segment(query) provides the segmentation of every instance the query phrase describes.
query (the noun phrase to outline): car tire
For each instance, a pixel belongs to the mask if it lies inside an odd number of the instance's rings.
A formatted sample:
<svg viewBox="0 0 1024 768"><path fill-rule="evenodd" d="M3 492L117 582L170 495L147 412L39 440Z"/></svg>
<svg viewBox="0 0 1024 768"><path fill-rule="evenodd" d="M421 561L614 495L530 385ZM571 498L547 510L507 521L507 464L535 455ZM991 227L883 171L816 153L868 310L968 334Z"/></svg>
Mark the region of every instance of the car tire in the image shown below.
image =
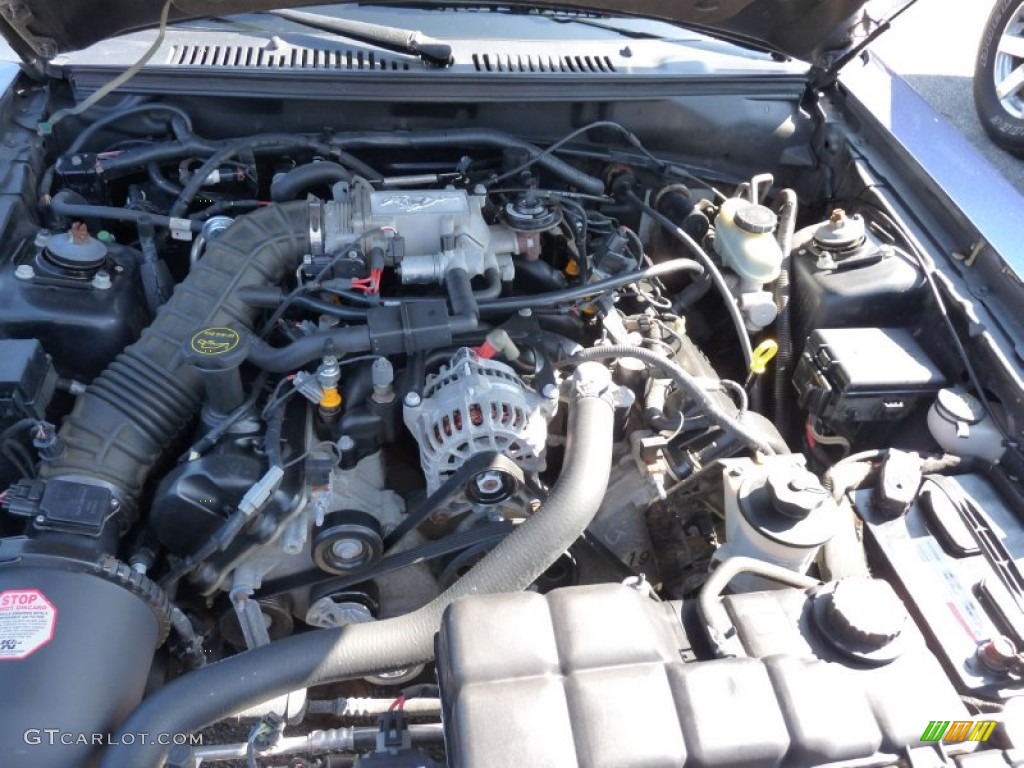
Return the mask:
<svg viewBox="0 0 1024 768"><path fill-rule="evenodd" d="M1024 2L1020 0L998 0L985 25L976 59L973 83L974 100L980 121L985 131L997 145L1016 155L1024 156Z"/></svg>

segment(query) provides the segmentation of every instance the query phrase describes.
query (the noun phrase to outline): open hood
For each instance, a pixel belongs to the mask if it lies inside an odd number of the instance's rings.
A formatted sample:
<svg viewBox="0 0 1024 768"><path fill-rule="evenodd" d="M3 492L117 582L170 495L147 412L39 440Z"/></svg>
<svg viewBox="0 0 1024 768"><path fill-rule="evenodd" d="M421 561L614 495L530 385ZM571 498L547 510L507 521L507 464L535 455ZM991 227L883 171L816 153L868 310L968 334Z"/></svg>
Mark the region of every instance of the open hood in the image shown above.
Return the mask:
<svg viewBox="0 0 1024 768"><path fill-rule="evenodd" d="M729 39L748 42L778 53L828 68L861 40L872 35L914 0L885 3L890 7L880 13L866 12L870 0L562 0L531 3L527 7L542 9L576 9L660 19L702 29ZM165 0L0 0L0 32L25 60L49 59L63 52L80 49L115 35L158 25ZM169 16L171 22L194 18L309 5L324 5L323 0L173 0ZM452 8L458 1L447 0L439 4ZM410 4L423 5L425 0L416 0Z"/></svg>

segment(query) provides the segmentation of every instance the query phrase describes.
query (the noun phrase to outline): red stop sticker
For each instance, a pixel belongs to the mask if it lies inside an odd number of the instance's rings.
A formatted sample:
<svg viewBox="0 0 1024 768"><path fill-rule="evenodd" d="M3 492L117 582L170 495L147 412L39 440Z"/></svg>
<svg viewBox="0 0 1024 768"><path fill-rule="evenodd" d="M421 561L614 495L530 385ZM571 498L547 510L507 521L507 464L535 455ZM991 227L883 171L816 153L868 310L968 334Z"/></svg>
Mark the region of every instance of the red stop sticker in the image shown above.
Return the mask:
<svg viewBox="0 0 1024 768"><path fill-rule="evenodd" d="M57 608L37 589L19 589L0 592L0 661L24 659L52 640L55 634Z"/></svg>

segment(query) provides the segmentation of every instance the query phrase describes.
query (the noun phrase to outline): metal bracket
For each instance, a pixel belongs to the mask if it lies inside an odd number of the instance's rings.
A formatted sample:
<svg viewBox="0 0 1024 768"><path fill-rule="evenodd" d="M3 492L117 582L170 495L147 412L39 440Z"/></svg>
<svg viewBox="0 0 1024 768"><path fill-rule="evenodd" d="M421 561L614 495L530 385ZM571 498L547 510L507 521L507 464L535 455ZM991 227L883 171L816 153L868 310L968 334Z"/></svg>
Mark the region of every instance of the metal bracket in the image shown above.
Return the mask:
<svg viewBox="0 0 1024 768"><path fill-rule="evenodd" d="M58 45L53 39L45 37L38 37L28 30L28 25L35 19L29 8L16 0L0 0L0 15L32 49L40 58L48 61L56 57L59 51Z"/></svg>

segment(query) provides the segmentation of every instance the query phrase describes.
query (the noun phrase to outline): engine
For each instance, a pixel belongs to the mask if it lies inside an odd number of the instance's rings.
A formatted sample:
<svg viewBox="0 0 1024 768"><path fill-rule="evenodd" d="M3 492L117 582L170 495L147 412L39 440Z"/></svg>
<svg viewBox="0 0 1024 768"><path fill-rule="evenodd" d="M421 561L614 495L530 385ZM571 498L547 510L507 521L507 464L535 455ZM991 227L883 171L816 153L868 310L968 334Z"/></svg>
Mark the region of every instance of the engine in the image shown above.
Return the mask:
<svg viewBox="0 0 1024 768"><path fill-rule="evenodd" d="M84 148L52 136L38 216L22 237L7 237L0 273L0 464L4 529L0 544L0 687L34 694L0 705L0 743L18 745L9 765L78 766L99 758L95 743L24 745L33 728L109 736L104 766L143 765L176 745L134 746L123 735L157 728L207 739L177 746L172 763L193 766L242 757L268 765L288 754L322 767L338 752L360 756L357 765L728 765L917 764L928 724L1006 710L1021 691L1024 582L1015 564L1023 496L1011 474L1004 411L942 340L927 260L872 186L840 175L827 196L811 171L758 167L731 174L587 142L587 151L563 156L498 131L467 133L464 149L425 131L413 151L401 134L241 137L116 144L113 118ZM819 713L833 705L845 713L840 734ZM978 748L982 736L946 745L953 754ZM1022 746L1010 724L996 748Z"/></svg>

